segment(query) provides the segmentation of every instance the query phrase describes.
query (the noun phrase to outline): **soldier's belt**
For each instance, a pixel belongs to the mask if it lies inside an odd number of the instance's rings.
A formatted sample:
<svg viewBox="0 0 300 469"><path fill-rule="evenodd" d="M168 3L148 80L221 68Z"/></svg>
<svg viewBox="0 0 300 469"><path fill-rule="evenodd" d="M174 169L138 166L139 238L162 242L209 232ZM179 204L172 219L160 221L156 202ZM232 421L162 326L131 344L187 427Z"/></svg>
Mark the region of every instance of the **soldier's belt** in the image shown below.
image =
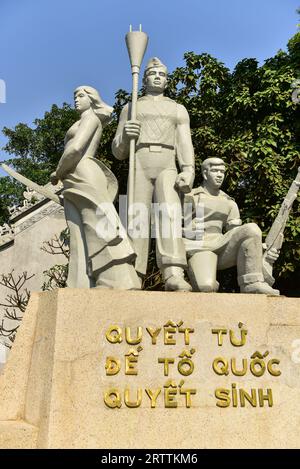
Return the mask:
<svg viewBox="0 0 300 469"><path fill-rule="evenodd" d="M222 235L223 233L222 234L222 229L220 227L214 226L207 226L207 223L206 226L204 228L205 234L218 234Z"/></svg>
<svg viewBox="0 0 300 469"><path fill-rule="evenodd" d="M136 148L136 152L137 151L141 149L148 149L149 152L154 152L158 153L162 151L164 149L173 150L175 149L174 146L170 145L160 144L138 144Z"/></svg>

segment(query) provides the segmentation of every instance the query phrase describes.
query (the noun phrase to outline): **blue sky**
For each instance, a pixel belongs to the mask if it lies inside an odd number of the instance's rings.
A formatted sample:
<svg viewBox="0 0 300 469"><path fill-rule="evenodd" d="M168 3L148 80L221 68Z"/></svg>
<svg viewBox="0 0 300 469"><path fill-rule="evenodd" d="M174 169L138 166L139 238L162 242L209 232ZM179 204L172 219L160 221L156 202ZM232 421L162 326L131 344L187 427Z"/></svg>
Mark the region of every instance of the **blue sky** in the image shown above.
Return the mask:
<svg viewBox="0 0 300 469"><path fill-rule="evenodd" d="M86 84L96 87L105 101L113 105L115 92L120 88L131 89L131 78L128 58L124 37L131 23L136 30L140 23L149 36L149 44L144 61L153 56L158 56L172 69L183 64L183 55L185 51L208 52L232 68L242 58L256 57L261 63L280 49L285 49L288 40L296 32L298 20L296 9L300 4L300 0L139 0L0 0L0 78L6 82L6 104L0 104L0 128L15 126L19 121L31 125L35 117L40 117L55 103L72 102L73 89L79 85ZM5 144L5 137L0 133L0 148Z"/></svg>

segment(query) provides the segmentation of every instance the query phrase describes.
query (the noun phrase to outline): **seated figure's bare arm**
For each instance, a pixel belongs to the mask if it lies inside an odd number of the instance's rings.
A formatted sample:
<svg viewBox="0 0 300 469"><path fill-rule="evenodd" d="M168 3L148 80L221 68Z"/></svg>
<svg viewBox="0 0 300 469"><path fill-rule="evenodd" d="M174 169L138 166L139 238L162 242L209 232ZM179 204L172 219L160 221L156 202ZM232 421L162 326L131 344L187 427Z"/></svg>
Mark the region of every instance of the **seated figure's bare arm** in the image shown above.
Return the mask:
<svg viewBox="0 0 300 469"><path fill-rule="evenodd" d="M230 212L228 216L226 224L225 229L226 232L231 230L232 229L242 225L242 221L240 217L239 209L235 201L234 200L230 200L231 205Z"/></svg>

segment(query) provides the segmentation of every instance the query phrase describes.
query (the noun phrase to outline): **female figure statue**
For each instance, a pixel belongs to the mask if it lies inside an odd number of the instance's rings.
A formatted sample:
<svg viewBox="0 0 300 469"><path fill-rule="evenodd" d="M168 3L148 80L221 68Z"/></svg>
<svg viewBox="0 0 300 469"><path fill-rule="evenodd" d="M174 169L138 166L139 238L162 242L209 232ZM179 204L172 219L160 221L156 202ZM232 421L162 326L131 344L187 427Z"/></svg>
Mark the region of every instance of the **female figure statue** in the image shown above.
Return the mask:
<svg viewBox="0 0 300 469"><path fill-rule="evenodd" d="M80 119L72 125L66 134L64 152L60 160L55 173L51 175L51 183L56 185L60 179L63 183L64 209L67 222L70 232L70 250L69 269L67 283L67 287L100 287L130 289L140 289L140 283L133 266L136 256L126 235L112 201L116 194L117 182L115 177L105 165L97 160L95 156L100 140L103 127L109 122L112 111L111 107L104 103L95 89L88 86L81 86L74 91L75 107L80 115Z"/></svg>

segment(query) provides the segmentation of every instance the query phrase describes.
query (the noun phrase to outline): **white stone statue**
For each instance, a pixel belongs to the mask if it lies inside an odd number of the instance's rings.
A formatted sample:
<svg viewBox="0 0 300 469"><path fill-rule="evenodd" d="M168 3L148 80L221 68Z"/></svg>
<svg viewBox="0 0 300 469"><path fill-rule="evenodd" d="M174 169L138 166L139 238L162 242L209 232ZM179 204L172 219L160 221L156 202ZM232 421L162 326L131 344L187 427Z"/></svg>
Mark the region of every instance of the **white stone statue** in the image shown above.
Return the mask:
<svg viewBox="0 0 300 469"><path fill-rule="evenodd" d="M140 283L133 265L136 255L122 227L117 213L113 204L113 197L110 185L115 179L113 175L104 164L95 159L103 128L110 119L112 108L103 102L96 90L88 86L81 86L74 91L75 106L81 117L68 131L65 138L65 148L56 170L51 176L51 182L55 185L60 179L63 183L64 208L66 218L70 231L70 255L67 287L101 287L127 289L140 289Z"/></svg>
<svg viewBox="0 0 300 469"><path fill-rule="evenodd" d="M188 113L183 106L164 96L164 92L167 81L167 67L157 58L153 58L148 62L143 79L146 95L137 100L137 120L130 120L131 112L130 105L126 105L122 111L116 134L112 146L113 153L116 158L122 160L128 158L130 141L133 137L136 141L135 165L134 180L129 182L133 185L133 206L137 206L137 211L144 210L144 218L141 223L143 231L140 237L132 237L132 243L137 254L136 269L141 278L146 274L149 250L150 236L150 209L152 201L164 205L164 222L170 226L170 232L174 233L174 207L178 207L177 213L181 213L181 208L179 192L190 192L194 179L194 152L191 138ZM190 286L184 279L184 270L187 264L183 240L180 236L163 236L162 223L156 220L156 243L157 263L163 275L166 290L191 290ZM178 175L176 163L179 165L181 171Z"/></svg>
<svg viewBox="0 0 300 469"><path fill-rule="evenodd" d="M6 223L4 223L4 224L0 226L0 235L3 236L9 234L9 235L13 235L14 233L13 229Z"/></svg>
<svg viewBox="0 0 300 469"><path fill-rule="evenodd" d="M263 254L261 229L254 223L242 224L238 207L234 200L220 189L225 175L225 164L222 159L213 157L205 160L202 165L203 182L200 187L193 189L190 194L185 195L185 204L192 204L193 210L192 225L199 224L199 220L196 216L198 207L198 213L202 213L202 231L203 235L201 240L185 239L185 243L188 257L189 274L194 290L205 292L214 292L218 290L219 286L216 278L217 270L222 270L237 265L238 277L238 282L241 292L248 293L262 293L274 295L278 295L279 291L272 288L264 281L262 260ZM273 263L278 257L278 250L270 250L268 260Z"/></svg>
<svg viewBox="0 0 300 469"><path fill-rule="evenodd" d="M28 187L26 187L26 191L23 192L23 196L24 198L23 202L23 206L27 206L30 204L32 204L35 199L37 192L33 190Z"/></svg>
<svg viewBox="0 0 300 469"><path fill-rule="evenodd" d="M11 216L15 214L16 213L18 208L16 204L15 204L10 207L8 207L9 215Z"/></svg>
<svg viewBox="0 0 300 469"><path fill-rule="evenodd" d="M3 245L11 241L14 237L14 229L6 223L4 223L4 224L0 226L0 245Z"/></svg>
<svg viewBox="0 0 300 469"><path fill-rule="evenodd" d="M19 208L23 211L24 211L31 207L36 202L42 199L42 197L34 190L28 187L26 187L26 191L23 192L23 197L24 197L22 206Z"/></svg>

